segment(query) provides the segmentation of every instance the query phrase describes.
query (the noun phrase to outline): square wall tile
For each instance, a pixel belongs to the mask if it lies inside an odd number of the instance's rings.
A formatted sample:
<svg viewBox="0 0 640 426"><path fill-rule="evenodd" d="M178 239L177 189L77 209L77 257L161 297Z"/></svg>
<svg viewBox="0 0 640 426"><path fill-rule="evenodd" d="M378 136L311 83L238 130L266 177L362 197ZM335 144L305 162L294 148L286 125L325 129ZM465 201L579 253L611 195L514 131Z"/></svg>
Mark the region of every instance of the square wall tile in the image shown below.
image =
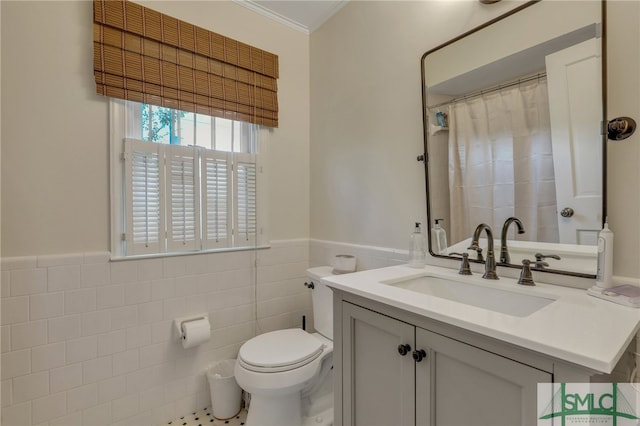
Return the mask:
<svg viewBox="0 0 640 426"><path fill-rule="evenodd" d="M111 401L106 403L89 408L82 411L82 425L103 426L112 425L113 414Z"/></svg>
<svg viewBox="0 0 640 426"><path fill-rule="evenodd" d="M116 262L110 262L110 268L111 284L120 284L136 282L138 279L138 266L140 261L120 261Z"/></svg>
<svg viewBox="0 0 640 426"><path fill-rule="evenodd" d="M30 296L30 320L35 320L51 318L63 316L64 312L64 293L61 292L54 293L38 294Z"/></svg>
<svg viewBox="0 0 640 426"><path fill-rule="evenodd" d="M120 308L112 309L108 310L111 312L112 319L111 321L113 330L118 330L118 329L134 327L138 324L138 305L133 305Z"/></svg>
<svg viewBox="0 0 640 426"><path fill-rule="evenodd" d="M69 265L53 267L48 268L47 283L47 287L49 292L68 290L80 288L81 278L81 272L80 265L76 264L72 265Z"/></svg>
<svg viewBox="0 0 640 426"><path fill-rule="evenodd" d="M35 347L31 349L31 370L34 372L42 371L64 366L66 362L65 349L65 344L62 342Z"/></svg>
<svg viewBox="0 0 640 426"><path fill-rule="evenodd" d="M109 332L112 328L112 314L110 310L99 310L101 311L96 311L84 313L81 316L81 332L83 336L89 336Z"/></svg>
<svg viewBox="0 0 640 426"><path fill-rule="evenodd" d="M20 297L16 297L2 298L1 303L1 324L4 325L25 322L29 320L29 296L22 296Z"/></svg>
<svg viewBox="0 0 640 426"><path fill-rule="evenodd" d="M88 312L96 310L96 291L93 287L89 289L84 289L67 291L64 293L65 297L64 303L65 309L65 315Z"/></svg>
<svg viewBox="0 0 640 426"><path fill-rule="evenodd" d="M50 371L50 392L55 393L74 388L82 385L82 363L76 363L67 366L51 370Z"/></svg>
<svg viewBox="0 0 640 426"><path fill-rule="evenodd" d="M70 340L66 342L66 360L68 364L89 360L97 357L97 336L90 336L77 339Z"/></svg>
<svg viewBox="0 0 640 426"><path fill-rule="evenodd" d="M1 354L1 364L0 368L1 376L1 380L4 380L20 376L25 375L31 372L31 354L30 350L23 350L19 351L14 351Z"/></svg>
<svg viewBox="0 0 640 426"><path fill-rule="evenodd" d="M126 380L124 376L118 376L112 378L101 381L97 383L98 389L98 401L100 404L109 401L122 397L126 392Z"/></svg>
<svg viewBox="0 0 640 426"><path fill-rule="evenodd" d="M12 270L10 273L10 282L11 296L20 296L47 292L47 270L42 268L40 269L32 269Z"/></svg>
<svg viewBox="0 0 640 426"><path fill-rule="evenodd" d="M111 269L109 263L94 263L90 264L85 264L81 265L81 287L91 287L107 285L111 283L110 273Z"/></svg>
<svg viewBox="0 0 640 426"><path fill-rule="evenodd" d="M124 305L124 285L111 285L109 286L98 287L96 290L96 309L102 309L120 307Z"/></svg>
<svg viewBox="0 0 640 426"><path fill-rule="evenodd" d="M12 325L11 334L11 344L12 350L18 350L46 344L48 339L47 330L47 321L38 321Z"/></svg>
<svg viewBox="0 0 640 426"><path fill-rule="evenodd" d="M83 362L83 383L88 384L97 382L111 378L113 375L113 360L111 356L99 358Z"/></svg>
<svg viewBox="0 0 640 426"><path fill-rule="evenodd" d="M48 321L48 342L50 343L73 339L79 337L80 337L81 327L80 315L72 315L50 319Z"/></svg>
<svg viewBox="0 0 640 426"><path fill-rule="evenodd" d="M37 399L32 401L32 420L34 424L42 423L42 422L64 416L66 413L66 392L62 392Z"/></svg>
<svg viewBox="0 0 640 426"><path fill-rule="evenodd" d="M124 351L126 348L126 334L125 330L119 330L111 332L102 334L97 336L98 338L98 357L100 357Z"/></svg>
<svg viewBox="0 0 640 426"><path fill-rule="evenodd" d="M2 408L2 425L31 425L31 402L26 402L19 404L14 404L10 406Z"/></svg>
<svg viewBox="0 0 640 426"><path fill-rule="evenodd" d="M72 412L82 410L94 406L98 404L98 397L97 384L94 383L72 389L67 392L67 411Z"/></svg>
<svg viewBox="0 0 640 426"><path fill-rule="evenodd" d="M38 372L40 373L31 374L14 378L13 381L13 389L12 400L16 403L24 402L30 400L48 395L49 393L49 372Z"/></svg>

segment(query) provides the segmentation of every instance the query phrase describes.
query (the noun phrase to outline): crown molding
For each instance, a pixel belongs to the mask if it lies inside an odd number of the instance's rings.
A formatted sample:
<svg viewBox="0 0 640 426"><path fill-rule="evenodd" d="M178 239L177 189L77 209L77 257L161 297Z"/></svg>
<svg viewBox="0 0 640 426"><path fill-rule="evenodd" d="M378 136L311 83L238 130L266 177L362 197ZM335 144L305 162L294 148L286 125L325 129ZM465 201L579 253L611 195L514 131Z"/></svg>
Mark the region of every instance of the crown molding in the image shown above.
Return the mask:
<svg viewBox="0 0 640 426"><path fill-rule="evenodd" d="M350 0L339 0L335 2L334 6L325 13L320 16L318 16L314 23L308 26L300 23L292 19L273 11L262 5L252 0L231 0L235 3L251 10L288 27L308 35L323 24L328 19L345 5Z"/></svg>

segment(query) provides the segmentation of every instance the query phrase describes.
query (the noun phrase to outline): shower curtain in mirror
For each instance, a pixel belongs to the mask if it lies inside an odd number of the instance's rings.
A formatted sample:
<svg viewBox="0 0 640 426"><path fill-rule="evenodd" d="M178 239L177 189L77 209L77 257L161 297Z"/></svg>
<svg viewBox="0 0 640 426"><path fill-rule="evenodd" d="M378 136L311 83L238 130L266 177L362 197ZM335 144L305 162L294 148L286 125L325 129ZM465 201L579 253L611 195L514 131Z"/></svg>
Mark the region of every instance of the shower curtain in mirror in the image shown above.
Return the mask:
<svg viewBox="0 0 640 426"><path fill-rule="evenodd" d="M556 200L547 90L546 81L542 81L524 86L515 86L449 105L449 175L451 223L451 241L460 241L471 237L476 226L481 223L487 223L494 231L494 237L498 238L504 220L511 216L516 216L523 222L526 232L516 239L535 241L558 242L558 230L556 216ZM511 229L509 239L514 239L514 233Z"/></svg>

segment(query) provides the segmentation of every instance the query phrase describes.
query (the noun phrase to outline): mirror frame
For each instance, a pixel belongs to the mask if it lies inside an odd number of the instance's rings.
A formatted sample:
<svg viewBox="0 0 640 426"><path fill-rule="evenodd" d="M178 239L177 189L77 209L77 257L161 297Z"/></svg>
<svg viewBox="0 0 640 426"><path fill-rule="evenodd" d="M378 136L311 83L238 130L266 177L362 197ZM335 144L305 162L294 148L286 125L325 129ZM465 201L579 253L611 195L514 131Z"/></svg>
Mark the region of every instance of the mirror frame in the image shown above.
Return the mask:
<svg viewBox="0 0 640 426"><path fill-rule="evenodd" d="M512 9L507 12L476 27L448 41L429 50L422 55L421 60L422 109L424 154L417 159L424 162L425 173L427 220L427 230L432 226L431 200L429 194L429 137L427 115L428 111L427 98L427 89L425 75L425 60L428 55L448 46L491 25L538 3L543 0L531 0ZM606 0L600 0L601 6L601 37L602 67L601 71L602 81L602 121L606 123L607 111L607 48L606 29L607 25ZM607 215L607 139L606 132L602 132L602 217L603 225ZM585 278L595 279L597 275L557 269L535 269L536 272L541 272ZM432 257L460 261L457 257L433 253L431 233L427 231L428 246L429 253ZM497 266L521 269L520 265L497 263ZM474 259L468 259L474 263L485 263Z"/></svg>

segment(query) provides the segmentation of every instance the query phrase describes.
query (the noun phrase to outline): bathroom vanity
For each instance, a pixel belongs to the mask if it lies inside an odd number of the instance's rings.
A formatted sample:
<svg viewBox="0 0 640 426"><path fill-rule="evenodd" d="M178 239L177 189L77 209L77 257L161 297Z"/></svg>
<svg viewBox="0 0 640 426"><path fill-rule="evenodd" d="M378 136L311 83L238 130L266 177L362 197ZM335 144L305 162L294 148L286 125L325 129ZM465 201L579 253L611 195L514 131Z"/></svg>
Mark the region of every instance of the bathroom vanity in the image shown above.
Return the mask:
<svg viewBox="0 0 640 426"><path fill-rule="evenodd" d="M464 277L449 269L431 266L421 269L396 266L328 278L327 283L334 291L334 361L335 425L536 425L538 416L537 391L538 383L615 382L629 381L631 355L626 351L635 336L640 316L637 310L617 305L588 296L584 290L541 284L534 287L518 286L515 279L483 280L477 275Z"/></svg>

